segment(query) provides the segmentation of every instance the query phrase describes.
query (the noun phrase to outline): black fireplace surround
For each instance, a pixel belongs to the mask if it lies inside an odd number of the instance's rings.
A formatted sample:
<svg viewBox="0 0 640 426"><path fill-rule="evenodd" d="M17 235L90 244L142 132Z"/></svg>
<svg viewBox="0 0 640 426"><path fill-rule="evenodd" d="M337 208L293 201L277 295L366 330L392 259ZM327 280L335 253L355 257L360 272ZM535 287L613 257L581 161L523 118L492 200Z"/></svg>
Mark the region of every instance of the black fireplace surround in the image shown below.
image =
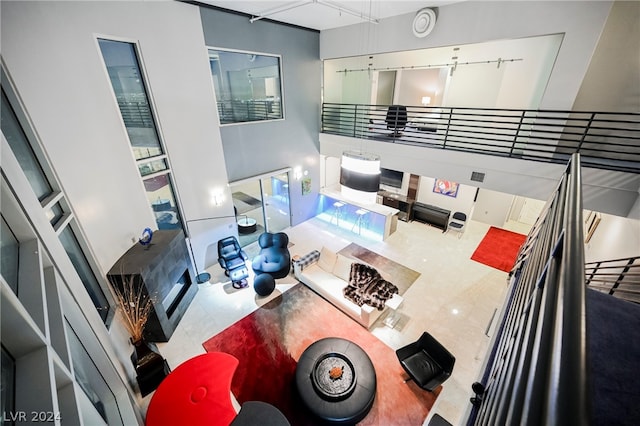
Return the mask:
<svg viewBox="0 0 640 426"><path fill-rule="evenodd" d="M113 285L122 286L124 281L132 278L153 301L153 309L144 331L144 338L150 342L164 342L168 341L195 295L197 291L195 275L182 230L159 230L154 232L151 243L146 246L137 243L126 252L113 266L107 274L108 279Z"/></svg>

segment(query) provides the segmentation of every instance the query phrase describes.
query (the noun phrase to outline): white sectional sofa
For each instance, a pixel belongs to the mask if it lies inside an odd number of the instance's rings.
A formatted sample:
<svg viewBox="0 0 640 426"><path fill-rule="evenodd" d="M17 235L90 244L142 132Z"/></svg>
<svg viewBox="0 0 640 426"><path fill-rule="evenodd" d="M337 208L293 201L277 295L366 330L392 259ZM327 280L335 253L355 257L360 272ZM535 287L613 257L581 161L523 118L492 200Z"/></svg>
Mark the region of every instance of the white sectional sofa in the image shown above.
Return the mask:
<svg viewBox="0 0 640 426"><path fill-rule="evenodd" d="M351 264L355 262L362 263L362 261L346 257L324 247L319 251L315 250L294 262L294 273L296 278L338 308L365 327L369 329L385 310L379 310L366 304L361 307L344 297L343 290L348 284Z"/></svg>

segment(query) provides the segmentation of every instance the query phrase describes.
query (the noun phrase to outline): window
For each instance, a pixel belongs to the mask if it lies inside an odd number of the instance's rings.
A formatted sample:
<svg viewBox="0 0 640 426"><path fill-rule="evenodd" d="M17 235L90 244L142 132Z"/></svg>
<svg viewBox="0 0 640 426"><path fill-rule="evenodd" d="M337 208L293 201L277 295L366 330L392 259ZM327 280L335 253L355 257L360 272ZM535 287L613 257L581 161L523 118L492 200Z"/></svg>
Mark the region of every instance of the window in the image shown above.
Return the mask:
<svg viewBox="0 0 640 426"><path fill-rule="evenodd" d="M77 238L71 227L67 226L58 236L74 267L78 273L93 303L104 322L106 322L110 307L104 293L91 269Z"/></svg>
<svg viewBox="0 0 640 426"><path fill-rule="evenodd" d="M42 207L45 215L58 235L86 289L92 299L99 314L105 324L110 320L112 312L110 304L82 248L80 234L74 233L71 228L75 221L66 201L64 193L59 190L60 186L56 180L47 161L39 147L35 133L29 126L23 110L18 107L19 103L3 67L2 73L1 127L3 134ZM2 228L2 274L16 293L17 287L17 265L18 257L17 246L11 242L11 232L3 219ZM12 272L8 262L15 262L16 272ZM5 259L5 243L7 247L7 259Z"/></svg>
<svg viewBox="0 0 640 426"><path fill-rule="evenodd" d="M0 414L2 418L1 424L11 425L15 424L10 414L15 412L14 396L15 394L15 360L3 345L1 348L1 373L0 378L1 382L0 387Z"/></svg>
<svg viewBox="0 0 640 426"><path fill-rule="evenodd" d="M2 92L2 102L0 110L1 122L2 131L4 135L34 191L40 202L53 192L52 188L42 168L14 111L3 89Z"/></svg>
<svg viewBox="0 0 640 426"><path fill-rule="evenodd" d="M211 48L208 52L211 72L217 100L218 111L221 124L283 119L283 111L280 57L278 56L224 50Z"/></svg>
<svg viewBox="0 0 640 426"><path fill-rule="evenodd" d="M0 253L2 253L0 264L0 273L14 293L18 295L18 278L19 256L19 243L16 237L3 217L0 216Z"/></svg>
<svg viewBox="0 0 640 426"><path fill-rule="evenodd" d="M144 81L140 65L134 44L130 43L103 39L98 39L99 44L110 80L129 139L138 168L146 190L148 199L156 218L158 229L178 229L183 228L180 213L178 209L170 171L170 165L163 149Z"/></svg>
<svg viewBox="0 0 640 426"><path fill-rule="evenodd" d="M99 370L68 321L65 321L65 326L69 340L69 347L73 364L73 370L76 380L96 410L108 425L122 425L123 423L114 394L107 383Z"/></svg>

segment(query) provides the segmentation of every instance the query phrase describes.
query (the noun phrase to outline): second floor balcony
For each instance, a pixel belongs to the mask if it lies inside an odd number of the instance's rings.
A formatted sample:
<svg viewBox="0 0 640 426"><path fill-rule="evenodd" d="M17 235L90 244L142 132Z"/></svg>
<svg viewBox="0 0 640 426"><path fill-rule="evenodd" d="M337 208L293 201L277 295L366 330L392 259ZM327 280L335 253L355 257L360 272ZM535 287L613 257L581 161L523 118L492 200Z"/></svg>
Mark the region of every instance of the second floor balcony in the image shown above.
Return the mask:
<svg viewBox="0 0 640 426"><path fill-rule="evenodd" d="M476 108L351 104L323 103L322 108L322 121L321 132L325 133L435 149L444 149L551 163L566 164L573 153L581 154L583 166L621 172L640 173L640 113Z"/></svg>

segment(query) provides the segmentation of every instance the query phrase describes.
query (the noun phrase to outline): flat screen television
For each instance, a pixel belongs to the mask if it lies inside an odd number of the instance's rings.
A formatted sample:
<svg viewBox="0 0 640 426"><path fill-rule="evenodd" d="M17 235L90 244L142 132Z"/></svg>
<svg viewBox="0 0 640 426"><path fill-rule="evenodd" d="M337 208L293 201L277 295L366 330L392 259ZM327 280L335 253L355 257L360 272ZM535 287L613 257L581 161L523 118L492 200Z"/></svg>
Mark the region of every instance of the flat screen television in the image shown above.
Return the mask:
<svg viewBox="0 0 640 426"><path fill-rule="evenodd" d="M402 171L398 171L389 169L381 168L380 184L388 186L397 188L401 188L404 174Z"/></svg>

